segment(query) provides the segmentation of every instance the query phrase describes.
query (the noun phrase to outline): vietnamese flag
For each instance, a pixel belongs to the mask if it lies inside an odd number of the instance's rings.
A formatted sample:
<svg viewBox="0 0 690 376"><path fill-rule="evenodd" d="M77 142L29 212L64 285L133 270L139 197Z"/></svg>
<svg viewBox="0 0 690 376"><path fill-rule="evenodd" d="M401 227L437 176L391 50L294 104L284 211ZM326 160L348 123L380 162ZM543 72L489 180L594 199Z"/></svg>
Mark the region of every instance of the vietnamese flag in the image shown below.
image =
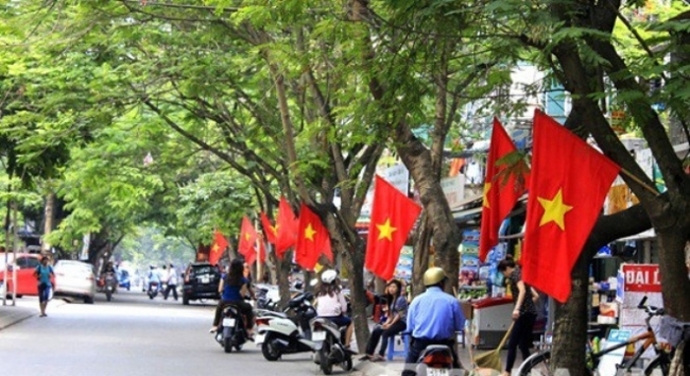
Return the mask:
<svg viewBox="0 0 690 376"><path fill-rule="evenodd" d="M393 277L395 268L398 262L401 249L408 237L409 233L421 211L418 205L385 180L377 175L375 181L375 189L367 241L367 247L365 257L365 267L384 280L388 280Z"/></svg>
<svg viewBox="0 0 690 376"><path fill-rule="evenodd" d="M605 197L621 168L541 111L536 110L534 120L534 135L532 163L525 234L522 252L523 281L561 302L568 300L571 290L571 271L601 211Z"/></svg>
<svg viewBox="0 0 690 376"><path fill-rule="evenodd" d="M499 229L503 220L507 217L519 198L526 190L523 176L518 182L518 177L513 174L504 177L507 165L498 165L497 162L509 154L518 151L498 119L494 118L493 127L486 167L486 176L484 184L479 247L479 260L484 262L491 248L498 244L499 238Z"/></svg>
<svg viewBox="0 0 690 376"><path fill-rule="evenodd" d="M282 258L283 254L291 247L295 246L297 239L298 228L299 222L286 199L281 196L275 227L277 231L276 248L276 255L280 258Z"/></svg>
<svg viewBox="0 0 690 376"><path fill-rule="evenodd" d="M221 258L228 245L227 241L223 235L219 230L214 230L214 239L210 250L209 257L209 264L216 265Z"/></svg>
<svg viewBox="0 0 690 376"><path fill-rule="evenodd" d="M252 265L257 259L256 245L251 251L244 254L245 261L248 265ZM259 259L260 263L264 263L266 258L266 250L264 241L261 238L259 241Z"/></svg>
<svg viewBox="0 0 690 376"><path fill-rule="evenodd" d="M299 223L295 257L297 264L308 270L313 270L321 254L332 255L330 239L329 233L322 223L319 217L313 212L303 202L300 209Z"/></svg>
<svg viewBox="0 0 690 376"><path fill-rule="evenodd" d="M254 227L245 215L242 220L240 235L238 245L238 252L243 255L247 258L249 253L255 253L256 242L258 237L258 235Z"/></svg>
<svg viewBox="0 0 690 376"><path fill-rule="evenodd" d="M277 236L277 225L272 225L270 220L264 212L260 212L260 216L262 227L268 241L273 244L276 244Z"/></svg>

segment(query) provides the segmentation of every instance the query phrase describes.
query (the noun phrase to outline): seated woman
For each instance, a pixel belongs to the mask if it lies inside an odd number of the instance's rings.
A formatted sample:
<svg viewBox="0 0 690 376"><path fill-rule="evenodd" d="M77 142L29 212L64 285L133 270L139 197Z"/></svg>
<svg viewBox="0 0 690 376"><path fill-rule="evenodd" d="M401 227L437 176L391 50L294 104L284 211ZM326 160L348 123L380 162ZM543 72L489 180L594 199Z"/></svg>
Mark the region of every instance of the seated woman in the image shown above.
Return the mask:
<svg viewBox="0 0 690 376"><path fill-rule="evenodd" d="M229 272L221 280L219 287L219 291L221 294L221 299L216 307L213 326L209 332L215 332L220 322L222 313L224 308L230 305L236 306L240 312L246 319L247 334L250 340L253 340L253 330L254 324L253 309L251 305L244 301L243 297L248 295L255 299L255 296L247 279L243 276L244 268L244 262L240 259L236 259L231 262Z"/></svg>
<svg viewBox="0 0 690 376"><path fill-rule="evenodd" d="M396 279L390 281L386 287L386 296L388 304L387 314L387 318L383 325L377 325L372 332L366 347L366 357L372 361L382 361L388 344L389 338L393 337L397 334L403 332L406 328L406 318L408 303L402 291L402 283ZM378 343L381 338L381 346L378 354L374 355L375 350Z"/></svg>
<svg viewBox="0 0 690 376"><path fill-rule="evenodd" d="M353 326L350 318L345 315L347 311L347 302L341 289L337 281L337 272L334 270L325 270L321 276L321 283L316 296L316 308L317 316L331 320L335 324L340 327L347 326L345 337L343 344L346 349L349 349L351 339L353 331Z"/></svg>

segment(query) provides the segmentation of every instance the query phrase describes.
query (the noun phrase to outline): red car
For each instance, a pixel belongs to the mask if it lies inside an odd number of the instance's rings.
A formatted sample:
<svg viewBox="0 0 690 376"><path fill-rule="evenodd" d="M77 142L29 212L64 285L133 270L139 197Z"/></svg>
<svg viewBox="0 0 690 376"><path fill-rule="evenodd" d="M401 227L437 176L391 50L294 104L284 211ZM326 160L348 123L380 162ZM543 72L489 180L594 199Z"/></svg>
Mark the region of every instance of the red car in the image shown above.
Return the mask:
<svg viewBox="0 0 690 376"><path fill-rule="evenodd" d="M41 254L18 253L16 261L17 270L16 274L17 282L17 289L16 294L18 298L24 295L38 295L38 284L34 274L35 269L40 263ZM0 252L0 281L6 281L6 289L8 296L11 296L13 286L12 281L12 266L13 254L8 254L10 268L5 267L5 255Z"/></svg>

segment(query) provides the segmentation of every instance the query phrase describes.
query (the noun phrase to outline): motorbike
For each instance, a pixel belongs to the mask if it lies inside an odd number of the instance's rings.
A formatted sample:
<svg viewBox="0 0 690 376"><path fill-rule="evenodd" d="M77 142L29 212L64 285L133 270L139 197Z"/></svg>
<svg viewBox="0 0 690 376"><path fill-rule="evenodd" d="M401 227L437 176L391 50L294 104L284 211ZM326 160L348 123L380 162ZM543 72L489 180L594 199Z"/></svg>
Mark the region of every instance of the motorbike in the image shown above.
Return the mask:
<svg viewBox="0 0 690 376"><path fill-rule="evenodd" d="M112 272L107 272L104 278L104 291L106 295L106 300L110 302L112 298L112 294L116 291L118 285L118 281L116 276L114 272L110 271Z"/></svg>
<svg viewBox="0 0 690 376"><path fill-rule="evenodd" d="M352 355L343 345L342 340L345 336L346 327L339 327L328 319L318 317L311 320L312 336L312 340L314 344L314 349L317 353L313 360L320 366L323 373L327 375L332 373L334 365L339 365L344 371L350 371L353 366Z"/></svg>
<svg viewBox="0 0 690 376"><path fill-rule="evenodd" d="M248 335L246 330L245 319L237 307L233 305L229 305L223 309L221 324L218 328L215 335L215 339L224 349L225 353L232 353L233 348L239 352L248 339Z"/></svg>
<svg viewBox="0 0 690 376"><path fill-rule="evenodd" d="M313 352L315 348L311 333L310 320L316 317L316 312L314 308L311 304L313 297L312 293L306 292L297 295L291 299L282 314L272 313L266 312L257 319L258 335L256 341L256 345L261 345L262 353L265 359L269 361L273 361L277 360L284 354L292 354L302 352ZM291 311L294 312L293 318L289 318L287 314Z"/></svg>
<svg viewBox="0 0 690 376"><path fill-rule="evenodd" d="M147 292L147 294L151 300L155 298L157 296L159 289L159 283L157 282L150 282L149 284L149 288Z"/></svg>
<svg viewBox="0 0 690 376"><path fill-rule="evenodd" d="M417 362L416 369L417 376L449 376L454 375L453 370L453 356L450 348L445 345L428 345L420 355Z"/></svg>

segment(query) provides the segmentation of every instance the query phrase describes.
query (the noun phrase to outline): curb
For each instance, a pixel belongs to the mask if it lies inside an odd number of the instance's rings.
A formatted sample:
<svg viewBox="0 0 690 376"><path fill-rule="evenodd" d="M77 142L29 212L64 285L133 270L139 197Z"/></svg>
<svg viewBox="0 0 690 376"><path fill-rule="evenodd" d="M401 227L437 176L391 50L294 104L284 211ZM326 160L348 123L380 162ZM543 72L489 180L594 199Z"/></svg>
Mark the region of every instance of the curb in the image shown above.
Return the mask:
<svg viewBox="0 0 690 376"><path fill-rule="evenodd" d="M39 313L31 311L33 312L24 312L23 314L19 313L17 314L18 318L8 322L4 324L0 322L0 330L3 330L23 321L37 315Z"/></svg>
<svg viewBox="0 0 690 376"><path fill-rule="evenodd" d="M13 314L14 318L4 323L0 321L0 330L3 330L28 319L35 316L38 316L38 307L34 308L30 308L22 306L15 306L11 309L17 308L19 310ZM63 305L67 304L67 302L60 300L56 300L52 305L53 308L58 308Z"/></svg>

